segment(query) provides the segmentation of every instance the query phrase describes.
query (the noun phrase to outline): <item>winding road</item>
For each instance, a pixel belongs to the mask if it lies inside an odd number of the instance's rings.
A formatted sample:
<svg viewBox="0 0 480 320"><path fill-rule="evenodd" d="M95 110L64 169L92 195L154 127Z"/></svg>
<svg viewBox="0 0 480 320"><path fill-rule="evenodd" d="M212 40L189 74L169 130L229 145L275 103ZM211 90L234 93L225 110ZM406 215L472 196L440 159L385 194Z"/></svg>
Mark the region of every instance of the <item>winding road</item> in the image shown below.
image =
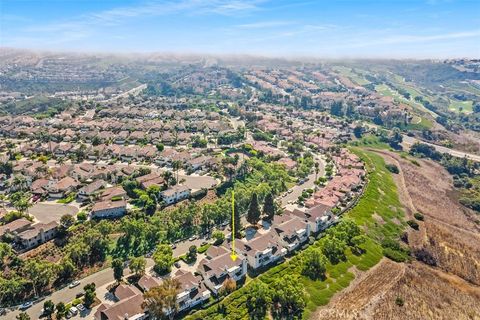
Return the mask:
<svg viewBox="0 0 480 320"><path fill-rule="evenodd" d="M460 151L441 146L426 142L422 140L420 140L416 138L405 135L403 135L403 144L409 147L415 143L418 142L432 146L439 152L449 154L453 156L462 158L465 157L474 161L479 162L480 162L480 156L475 154L467 153Z"/></svg>

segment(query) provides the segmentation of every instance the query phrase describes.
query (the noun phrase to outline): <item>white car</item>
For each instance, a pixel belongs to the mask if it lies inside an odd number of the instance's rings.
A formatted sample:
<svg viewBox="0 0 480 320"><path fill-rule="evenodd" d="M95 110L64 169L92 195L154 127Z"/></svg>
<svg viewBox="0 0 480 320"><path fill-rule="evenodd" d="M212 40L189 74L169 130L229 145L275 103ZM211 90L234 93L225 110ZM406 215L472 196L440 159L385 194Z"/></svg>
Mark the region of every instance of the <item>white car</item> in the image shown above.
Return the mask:
<svg viewBox="0 0 480 320"><path fill-rule="evenodd" d="M69 313L73 315L74 316L78 314L79 310L75 307L71 307L69 310Z"/></svg>
<svg viewBox="0 0 480 320"><path fill-rule="evenodd" d="M86 310L85 306L83 304L79 304L75 307L81 312L83 311Z"/></svg>
<svg viewBox="0 0 480 320"><path fill-rule="evenodd" d="M29 308L33 305L33 302L26 302L22 304L21 304L19 308L21 310L25 310Z"/></svg>
<svg viewBox="0 0 480 320"><path fill-rule="evenodd" d="M73 288L79 285L80 283L80 281L76 280L69 284L69 288Z"/></svg>

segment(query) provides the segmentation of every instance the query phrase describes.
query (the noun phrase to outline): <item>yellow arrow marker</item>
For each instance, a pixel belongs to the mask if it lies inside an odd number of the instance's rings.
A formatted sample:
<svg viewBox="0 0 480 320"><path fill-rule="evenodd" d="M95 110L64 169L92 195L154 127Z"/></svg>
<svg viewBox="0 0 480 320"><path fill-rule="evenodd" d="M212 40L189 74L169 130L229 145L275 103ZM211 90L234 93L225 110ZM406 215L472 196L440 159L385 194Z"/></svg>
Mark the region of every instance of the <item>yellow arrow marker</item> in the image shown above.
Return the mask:
<svg viewBox="0 0 480 320"><path fill-rule="evenodd" d="M232 189L232 226L231 236L232 240L232 247L231 245L232 251L230 256L233 261L234 261L238 258L237 257L235 250L235 211L234 207L235 205L234 192Z"/></svg>

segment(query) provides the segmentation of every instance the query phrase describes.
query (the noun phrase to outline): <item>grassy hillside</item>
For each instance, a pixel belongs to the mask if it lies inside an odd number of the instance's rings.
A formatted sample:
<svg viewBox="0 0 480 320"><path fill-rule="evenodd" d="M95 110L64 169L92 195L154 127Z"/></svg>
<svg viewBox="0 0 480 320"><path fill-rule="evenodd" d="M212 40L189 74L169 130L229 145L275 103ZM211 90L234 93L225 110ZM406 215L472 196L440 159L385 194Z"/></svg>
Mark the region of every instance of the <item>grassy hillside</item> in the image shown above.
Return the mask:
<svg viewBox="0 0 480 320"><path fill-rule="evenodd" d="M307 303L303 315L303 319L308 319L311 314L317 307L327 304L335 293L347 287L355 277L350 268L354 267L364 272L379 262L383 255L383 250L380 244L385 238L394 239L399 237L404 227L403 212L398 198L396 186L389 172L386 168L383 158L373 152L358 148L352 148L353 152L360 156L367 166L369 180L364 194L356 206L346 213L345 217L354 220L366 233L368 240L362 246L365 251L363 255L354 255L349 248L346 252L346 260L335 265L328 263L326 279L314 281L302 275L302 262L309 250L314 250L321 247L321 242L317 241L305 250L298 253L289 260L269 270L263 274L253 279L249 279L245 285L224 299L221 303L225 308L225 313L219 313L218 303L213 305L207 309L199 311L186 318L189 319L248 319L245 294L249 291L252 284L257 281L261 281L269 285L285 275L291 275L298 276L306 291Z"/></svg>

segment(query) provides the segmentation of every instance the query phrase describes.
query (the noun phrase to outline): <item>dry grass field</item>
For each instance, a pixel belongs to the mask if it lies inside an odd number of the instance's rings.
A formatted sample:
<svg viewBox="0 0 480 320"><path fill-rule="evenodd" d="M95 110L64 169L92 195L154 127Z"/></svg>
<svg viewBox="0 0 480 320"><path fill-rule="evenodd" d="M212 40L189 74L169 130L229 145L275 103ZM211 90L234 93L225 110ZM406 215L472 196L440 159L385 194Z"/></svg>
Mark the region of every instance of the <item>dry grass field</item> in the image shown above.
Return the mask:
<svg viewBox="0 0 480 320"><path fill-rule="evenodd" d="M454 319L480 319L480 289L471 285L458 277L452 276L418 262L407 264L401 264L385 259L376 266L356 279L351 286L334 297L327 306L317 310L312 319L347 320L362 320L373 319L377 320L404 319L414 320L439 319L449 320ZM399 305L401 300L403 305Z"/></svg>

